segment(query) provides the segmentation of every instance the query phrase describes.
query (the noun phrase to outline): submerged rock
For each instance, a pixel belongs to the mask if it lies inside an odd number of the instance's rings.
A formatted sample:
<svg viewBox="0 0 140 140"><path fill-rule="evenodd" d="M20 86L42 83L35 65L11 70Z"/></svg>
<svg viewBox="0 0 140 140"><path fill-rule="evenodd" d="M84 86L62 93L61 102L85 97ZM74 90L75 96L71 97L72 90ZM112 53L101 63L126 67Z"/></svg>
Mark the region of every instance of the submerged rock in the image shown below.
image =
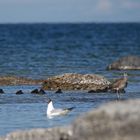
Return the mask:
<svg viewBox="0 0 140 140"><path fill-rule="evenodd" d="M48 129L36 129L23 131L19 131L8 134L5 138L0 139L1 140L103 140L139 140L140 136L139 129L140 131L140 107L139 109L140 103L140 99L136 99L138 100L132 100L119 102L115 102L109 103L91 111L87 113L83 116L78 118L70 125L66 127L60 127Z"/></svg>
<svg viewBox="0 0 140 140"><path fill-rule="evenodd" d="M0 94L4 94L4 93L3 89L0 89Z"/></svg>
<svg viewBox="0 0 140 140"><path fill-rule="evenodd" d="M38 94L46 94L46 92L42 89L40 89Z"/></svg>
<svg viewBox="0 0 140 140"><path fill-rule="evenodd" d="M88 93L96 93L107 92L109 87L109 86L104 89L91 90L88 91Z"/></svg>
<svg viewBox="0 0 140 140"><path fill-rule="evenodd" d="M16 93L17 95L24 94L22 90L18 90Z"/></svg>
<svg viewBox="0 0 140 140"><path fill-rule="evenodd" d="M110 83L107 79L102 76L93 74L84 74L86 75L80 74L69 73L61 75L60 75L48 78L46 81L45 80L42 86L43 89L48 90L56 90L60 88L60 89L65 90L96 90L94 91L101 89L99 90L103 90L107 88Z"/></svg>
<svg viewBox="0 0 140 140"><path fill-rule="evenodd" d="M140 70L140 56L127 56L122 58L121 58L111 64L106 68L109 70Z"/></svg>
<svg viewBox="0 0 140 140"><path fill-rule="evenodd" d="M30 92L33 94L38 94L39 90L38 92L38 89L35 89Z"/></svg>
<svg viewBox="0 0 140 140"><path fill-rule="evenodd" d="M37 90L39 89L35 89L30 92L33 94L46 94L46 93L43 89Z"/></svg>
<svg viewBox="0 0 140 140"><path fill-rule="evenodd" d="M7 76L3 76L1 77L0 78L0 85L3 86L8 85L6 86L11 85L33 85L42 84L43 80L35 80L21 77Z"/></svg>
<svg viewBox="0 0 140 140"><path fill-rule="evenodd" d="M60 88L54 93L62 93L62 90Z"/></svg>

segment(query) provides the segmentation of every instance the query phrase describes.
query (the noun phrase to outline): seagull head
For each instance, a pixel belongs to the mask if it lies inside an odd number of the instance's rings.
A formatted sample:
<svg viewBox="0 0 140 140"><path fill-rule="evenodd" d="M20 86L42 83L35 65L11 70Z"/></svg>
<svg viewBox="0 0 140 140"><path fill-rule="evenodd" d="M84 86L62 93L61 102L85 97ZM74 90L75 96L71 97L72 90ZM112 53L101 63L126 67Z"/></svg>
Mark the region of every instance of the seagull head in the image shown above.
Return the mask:
<svg viewBox="0 0 140 140"><path fill-rule="evenodd" d="M49 98L47 101L47 105L48 104L53 101Z"/></svg>

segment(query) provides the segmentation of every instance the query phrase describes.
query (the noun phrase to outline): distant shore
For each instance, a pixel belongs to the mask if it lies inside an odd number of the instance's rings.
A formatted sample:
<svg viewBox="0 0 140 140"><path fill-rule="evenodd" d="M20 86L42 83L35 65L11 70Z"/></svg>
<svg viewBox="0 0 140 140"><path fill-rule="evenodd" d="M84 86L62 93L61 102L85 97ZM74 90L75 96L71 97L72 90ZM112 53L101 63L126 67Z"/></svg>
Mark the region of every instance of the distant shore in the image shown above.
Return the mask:
<svg viewBox="0 0 140 140"><path fill-rule="evenodd" d="M23 77L9 76L1 76L0 79L0 86L7 86L22 85L41 85L43 81L43 80L30 79L28 78Z"/></svg>

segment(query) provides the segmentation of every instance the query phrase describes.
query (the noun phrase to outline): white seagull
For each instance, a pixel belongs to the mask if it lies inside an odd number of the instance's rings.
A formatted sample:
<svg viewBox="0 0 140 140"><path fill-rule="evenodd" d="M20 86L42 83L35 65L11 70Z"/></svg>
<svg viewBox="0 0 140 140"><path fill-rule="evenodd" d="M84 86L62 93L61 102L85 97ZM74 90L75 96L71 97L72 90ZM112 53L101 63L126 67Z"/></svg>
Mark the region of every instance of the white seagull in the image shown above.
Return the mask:
<svg viewBox="0 0 140 140"><path fill-rule="evenodd" d="M47 109L47 115L48 117L52 117L56 116L65 115L69 113L70 111L74 109L74 107L62 109L59 108L57 109L54 108L53 103L51 99L49 99Z"/></svg>

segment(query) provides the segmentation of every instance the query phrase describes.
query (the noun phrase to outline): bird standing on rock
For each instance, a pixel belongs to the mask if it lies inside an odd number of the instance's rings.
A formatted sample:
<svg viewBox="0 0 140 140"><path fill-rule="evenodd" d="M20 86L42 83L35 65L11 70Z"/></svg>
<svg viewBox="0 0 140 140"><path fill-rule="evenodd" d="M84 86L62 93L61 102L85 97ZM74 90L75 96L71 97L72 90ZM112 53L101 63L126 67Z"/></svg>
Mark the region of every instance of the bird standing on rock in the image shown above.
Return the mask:
<svg viewBox="0 0 140 140"><path fill-rule="evenodd" d="M127 82L128 78L127 77L127 72L126 74L125 72L123 77L116 80L114 80L116 81L112 83L109 88L110 89L113 91L117 92L118 99L120 99L120 92L123 92L121 91L125 92L124 89L125 88L127 87Z"/></svg>

